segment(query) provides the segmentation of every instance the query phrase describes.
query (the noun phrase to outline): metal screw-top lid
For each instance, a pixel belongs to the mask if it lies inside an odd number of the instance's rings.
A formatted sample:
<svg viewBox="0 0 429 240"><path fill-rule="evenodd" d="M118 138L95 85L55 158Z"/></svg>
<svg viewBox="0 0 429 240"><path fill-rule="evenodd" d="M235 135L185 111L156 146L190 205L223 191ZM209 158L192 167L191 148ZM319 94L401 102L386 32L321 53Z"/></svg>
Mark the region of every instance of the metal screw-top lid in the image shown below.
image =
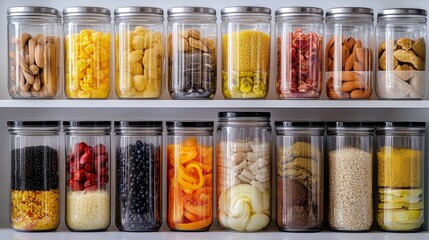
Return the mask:
<svg viewBox="0 0 429 240"><path fill-rule="evenodd" d="M232 6L230 7L226 7L221 10L221 15L224 16L247 15L250 14L256 14L271 15L271 10L270 8L254 6Z"/></svg>
<svg viewBox="0 0 429 240"><path fill-rule="evenodd" d="M407 8L390 8L388 9L383 9L379 11L377 17L379 18L398 17L426 17L427 15L427 11L423 9Z"/></svg>
<svg viewBox="0 0 429 240"><path fill-rule="evenodd" d="M326 123L328 131L337 131L335 130L344 131L360 131L364 132L364 131L368 132L372 132L374 129L374 123L370 122L330 122Z"/></svg>
<svg viewBox="0 0 429 240"><path fill-rule="evenodd" d="M8 19L11 17L30 17L37 16L56 17L60 19L61 15L60 11L54 8L47 7L33 6L18 6L14 7L11 7L7 9L7 13Z"/></svg>
<svg viewBox="0 0 429 240"><path fill-rule="evenodd" d="M167 13L169 18L170 17L185 16L198 14L207 15L211 15L216 16L216 10L212 8L202 7L195 7L183 6L181 7L175 7L168 9Z"/></svg>
<svg viewBox="0 0 429 240"><path fill-rule="evenodd" d="M311 15L318 16L323 16L323 9L314 7L305 7L297 6L295 7L284 7L277 9L275 13L276 17L293 16L307 16Z"/></svg>
<svg viewBox="0 0 429 240"><path fill-rule="evenodd" d="M130 6L128 6L126 7L115 8L114 12L115 17L137 16L142 15L150 15L163 16L163 9L154 7L146 7Z"/></svg>
<svg viewBox="0 0 429 240"><path fill-rule="evenodd" d="M426 122L378 122L374 125L376 125L376 130L380 132L389 131L396 132L394 131L414 132L424 132L426 128Z"/></svg>
<svg viewBox="0 0 429 240"><path fill-rule="evenodd" d="M29 120L31 121L7 121L7 123L8 129L11 134L16 134L37 135L47 135L58 134L58 133L60 129L60 121L33 121Z"/></svg>
<svg viewBox="0 0 429 240"><path fill-rule="evenodd" d="M212 121L167 121L166 124L166 126L170 128L171 127L190 128L213 128L214 124L214 122Z"/></svg>
<svg viewBox="0 0 429 240"><path fill-rule="evenodd" d="M99 7L92 7L80 6L76 6L74 7L68 7L64 9L63 10L63 16L65 17L82 16L86 16L90 15L95 16L103 16L110 17L111 13L110 9Z"/></svg>
<svg viewBox="0 0 429 240"><path fill-rule="evenodd" d="M361 17L366 15L367 16L373 18L374 13L373 9L369 8L359 7L341 7L337 8L332 8L327 10L326 12L326 16L327 18L334 17L346 17L344 16L351 17Z"/></svg>

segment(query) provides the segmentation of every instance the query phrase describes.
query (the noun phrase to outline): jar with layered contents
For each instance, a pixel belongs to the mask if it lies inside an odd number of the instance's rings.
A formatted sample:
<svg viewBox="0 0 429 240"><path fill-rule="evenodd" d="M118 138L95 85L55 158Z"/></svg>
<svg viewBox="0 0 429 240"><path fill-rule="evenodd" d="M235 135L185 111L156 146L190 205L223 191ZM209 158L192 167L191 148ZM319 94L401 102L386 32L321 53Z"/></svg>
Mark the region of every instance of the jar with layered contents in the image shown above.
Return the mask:
<svg viewBox="0 0 429 240"><path fill-rule="evenodd" d="M426 33L427 11L423 9L395 8L393 9L383 9L378 12L378 22L376 28L376 33L377 37L376 41L377 51L377 71L376 92L379 99L422 99L425 94L426 70L425 72L426 44Z"/></svg>
<svg viewBox="0 0 429 240"><path fill-rule="evenodd" d="M376 221L379 229L387 231L416 231L421 230L424 223L425 208L424 207L424 179L425 173L424 169L425 133L426 123L422 122L384 122L377 124L376 130L377 136L377 151L376 155L377 165L377 194Z"/></svg>
<svg viewBox="0 0 429 240"><path fill-rule="evenodd" d="M173 99L212 99L216 93L217 71L216 65L217 43L217 35L216 10L212 8L198 7L176 7L168 9L168 35L167 39L168 53L168 89L170 94Z"/></svg>
<svg viewBox="0 0 429 240"><path fill-rule="evenodd" d="M161 190L162 138L162 131L163 129L161 121L115 121L116 155L116 225L120 231L158 231L161 226L162 220Z"/></svg>
<svg viewBox="0 0 429 240"><path fill-rule="evenodd" d="M217 133L216 160L217 166L217 205L218 209L217 213L218 221L223 228L246 232L260 231L269 225L271 218L271 138L270 112L220 112Z"/></svg>
<svg viewBox="0 0 429 240"><path fill-rule="evenodd" d="M319 8L307 7L287 7L276 10L277 59L277 73L276 88L278 96L282 99L295 99L300 98L307 99L311 98L316 99L320 97L322 91L323 55L323 35L324 31L323 18L323 10Z"/></svg>
<svg viewBox="0 0 429 240"><path fill-rule="evenodd" d="M115 9L115 83L116 95L120 98L159 98L162 91L163 69L163 10L159 8L145 7L123 7Z"/></svg>
<svg viewBox="0 0 429 240"><path fill-rule="evenodd" d="M223 96L228 99L233 99L248 98L253 99L264 98L268 95L270 64L270 50L271 12L270 8L260 7L242 6L244 7L228 7L222 9L222 86Z"/></svg>
<svg viewBox="0 0 429 240"><path fill-rule="evenodd" d="M373 222L373 193L372 189L373 169L373 146L374 126L370 123L348 122L332 122L327 124L328 187L328 222L330 229L338 231L369 231Z"/></svg>
<svg viewBox="0 0 429 240"><path fill-rule="evenodd" d="M70 7L63 10L63 23L65 51L64 50L65 80L65 92L68 98L77 99L105 99L109 96L110 86L110 51L111 29L110 17L111 13L109 9L98 7Z"/></svg>
<svg viewBox="0 0 429 240"><path fill-rule="evenodd" d="M63 121L65 136L66 176L66 224L69 229L73 231L101 231L105 230L109 227L111 215L110 212L110 138L111 122L107 121Z"/></svg>
<svg viewBox="0 0 429 240"><path fill-rule="evenodd" d="M8 83L9 95L13 98L54 98L59 97L61 85L60 68L60 62L61 52L60 48L62 31L61 30L61 14L57 9L46 7L26 6L24 7L12 7L7 9L8 29Z"/></svg>
<svg viewBox="0 0 429 240"><path fill-rule="evenodd" d="M53 231L57 229L60 221L59 164L59 150L60 141L59 137L60 125L60 121L8 121L7 124L10 135L11 165L10 213L10 222L13 229L19 231Z"/></svg>
<svg viewBox="0 0 429 240"><path fill-rule="evenodd" d="M374 39L373 10L368 8L352 7L344 7L340 8L333 8L326 11L325 40L325 68L326 90L328 98L333 99L369 99L372 93L373 65L373 44Z"/></svg>
<svg viewBox="0 0 429 240"><path fill-rule="evenodd" d="M323 190L324 180L323 176L324 156L324 141L325 125L321 122L300 122L283 121L275 123L277 135L277 144L276 148L277 156L277 224L280 230L287 231L320 231L322 226L324 209L323 204L323 198L324 194Z"/></svg>
<svg viewBox="0 0 429 240"><path fill-rule="evenodd" d="M167 159L167 223L169 228L174 231L208 231L213 221L213 171L213 122L189 122L173 121L166 123L168 134Z"/></svg>

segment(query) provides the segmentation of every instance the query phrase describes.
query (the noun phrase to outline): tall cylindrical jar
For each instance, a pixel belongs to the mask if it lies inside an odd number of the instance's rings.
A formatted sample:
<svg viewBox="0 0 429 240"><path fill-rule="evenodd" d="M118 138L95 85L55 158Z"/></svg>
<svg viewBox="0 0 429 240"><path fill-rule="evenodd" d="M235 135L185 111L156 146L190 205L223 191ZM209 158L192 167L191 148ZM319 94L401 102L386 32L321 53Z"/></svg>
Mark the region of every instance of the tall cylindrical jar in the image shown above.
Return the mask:
<svg viewBox="0 0 429 240"><path fill-rule="evenodd" d="M161 175L162 153L162 131L163 129L161 121L115 121L116 157L116 225L120 231L158 231L161 226L162 220L162 213L161 188L162 180Z"/></svg>
<svg viewBox="0 0 429 240"><path fill-rule="evenodd" d="M213 218L213 160L213 122L188 122L175 121L166 123L168 134L167 159L167 224L170 229L176 231L206 231L210 228Z"/></svg>
<svg viewBox="0 0 429 240"><path fill-rule="evenodd" d="M321 122L300 122L282 121L275 123L277 135L277 143L276 147L277 159L277 225L280 230L287 231L320 231L322 226L324 206L323 201L324 192L323 191L324 180L323 176L324 156L324 143L325 125Z"/></svg>
<svg viewBox="0 0 429 240"><path fill-rule="evenodd" d="M368 123L350 122L333 122L327 124L328 178L328 222L331 229L339 231L366 231L370 230L373 220L373 193L372 189L373 167L373 144L374 128L373 124Z"/></svg>
<svg viewBox="0 0 429 240"><path fill-rule="evenodd" d="M53 231L58 227L60 220L59 168L59 149L60 141L59 137L60 125L60 121L8 121L7 124L10 135L11 161L11 180L10 203L10 222L13 229L19 231Z"/></svg>
<svg viewBox="0 0 429 240"><path fill-rule="evenodd" d="M170 94L173 99L212 99L216 93L217 77L217 46L217 35L216 10L212 8L198 7L176 7L168 9L168 89Z"/></svg>
<svg viewBox="0 0 429 240"><path fill-rule="evenodd" d="M222 19L222 91L225 98L230 99L250 98L254 99L267 97L269 85L270 59L270 52L271 12L270 8L260 7L242 6L244 7L231 7L223 8L221 13Z"/></svg>
<svg viewBox="0 0 429 240"><path fill-rule="evenodd" d="M368 8L348 7L344 8L333 8L326 11L325 40L325 68L326 90L328 98L333 99L369 99L372 93L373 65L373 53L374 35L373 10Z"/></svg>
<svg viewBox="0 0 429 240"><path fill-rule="evenodd" d="M287 7L276 10L277 59L277 73L276 88L278 96L282 99L294 99L301 98L306 99L311 98L316 99L320 97L322 91L323 65L323 35L324 31L323 16L323 10L319 8L307 7Z"/></svg>
<svg viewBox="0 0 429 240"><path fill-rule="evenodd" d="M217 165L217 205L218 209L217 213L218 221L223 228L232 229L238 231L258 231L263 229L268 226L271 220L271 137L270 112L219 112L219 125L217 131L216 161Z"/></svg>
<svg viewBox="0 0 429 240"><path fill-rule="evenodd" d="M7 9L8 29L8 83L9 95L13 98L55 98L59 96L61 92L60 62L61 52L61 14L57 9L46 7L26 6L24 7L12 7Z"/></svg>
<svg viewBox="0 0 429 240"><path fill-rule="evenodd" d="M63 10L63 26L65 42L65 49L64 54L65 64L65 92L68 98L77 99L89 99L93 98L100 99L105 99L109 96L110 86L110 54L111 28L110 17L111 13L109 9L98 7L70 7Z"/></svg>
<svg viewBox="0 0 429 240"><path fill-rule="evenodd" d="M377 124L376 130L377 136L377 196L376 220L379 229L387 231L416 231L421 230L424 222L425 209L424 206L424 179L426 166L424 163L425 141L426 123L422 122L386 122Z"/></svg>
<svg viewBox="0 0 429 240"><path fill-rule="evenodd" d="M110 138L111 122L107 121L65 121L63 124L65 135L66 177L66 224L69 229L73 231L102 231L107 229L110 223Z"/></svg>
<svg viewBox="0 0 429 240"><path fill-rule="evenodd" d="M116 95L120 98L159 98L162 91L163 69L163 54L164 50L163 39L163 10L159 8L145 7L122 7L115 9L115 83Z"/></svg>
<svg viewBox="0 0 429 240"><path fill-rule="evenodd" d="M379 99L422 99L425 94L426 70L425 72L426 44L426 34L427 11L423 9L396 8L392 9L383 9L378 12L378 22L376 28L377 63L377 71L376 92Z"/></svg>

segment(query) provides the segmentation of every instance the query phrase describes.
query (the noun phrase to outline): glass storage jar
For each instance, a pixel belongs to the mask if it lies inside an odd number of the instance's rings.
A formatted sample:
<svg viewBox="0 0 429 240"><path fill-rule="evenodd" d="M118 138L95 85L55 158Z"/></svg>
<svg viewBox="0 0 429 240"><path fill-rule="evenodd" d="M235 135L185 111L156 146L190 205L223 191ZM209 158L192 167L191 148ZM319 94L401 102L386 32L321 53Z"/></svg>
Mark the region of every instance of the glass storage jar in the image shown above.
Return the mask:
<svg viewBox="0 0 429 240"><path fill-rule="evenodd" d="M391 9L383 9L378 12L378 22L376 28L376 46L378 51L376 91L378 98L383 99L420 99L424 98L426 77L425 73L426 41L426 32L427 12L423 9L395 8Z"/></svg>
<svg viewBox="0 0 429 240"><path fill-rule="evenodd" d="M373 220L372 180L373 176L373 142L374 128L373 124L368 123L350 122L333 122L327 124L328 164L328 184L329 188L328 197L328 222L331 229L339 231L367 231L371 228Z"/></svg>
<svg viewBox="0 0 429 240"><path fill-rule="evenodd" d="M328 98L333 99L369 99L372 93L373 63L373 44L374 39L373 10L368 8L347 7L345 8L333 8L326 11L325 38L326 45L325 50L325 68L326 90Z"/></svg>
<svg viewBox="0 0 429 240"><path fill-rule="evenodd" d="M73 231L102 231L107 229L110 223L110 138L111 122L107 121L63 121L65 136L66 174L66 224L69 229Z"/></svg>
<svg viewBox="0 0 429 240"><path fill-rule="evenodd" d="M216 93L217 77L216 63L217 37L216 10L212 8L198 7L176 7L168 9L168 87L170 95L174 99L212 99Z"/></svg>
<svg viewBox="0 0 429 240"><path fill-rule="evenodd" d="M167 222L170 229L176 231L206 231L210 228L213 218L213 126L213 122L184 122L175 121L166 123L168 132L167 161Z"/></svg>
<svg viewBox="0 0 429 240"><path fill-rule="evenodd" d="M60 74L60 37L62 33L61 28L61 14L57 9L45 7L26 6L24 7L12 7L7 9L8 31L8 83L9 95L13 98L54 98L59 97L61 81Z"/></svg>
<svg viewBox="0 0 429 240"><path fill-rule="evenodd" d="M159 98L162 91L163 67L163 10L159 8L145 7L123 7L115 9L115 66L116 72L115 83L116 95L120 98Z"/></svg>
<svg viewBox="0 0 429 240"><path fill-rule="evenodd" d="M109 9L98 7L70 7L63 10L65 49L64 53L65 65L65 91L68 98L77 99L88 99L92 98L105 99L108 97L110 89L110 46L111 34L110 15L111 13Z"/></svg>
<svg viewBox="0 0 429 240"><path fill-rule="evenodd" d="M162 141L162 131L163 129L161 121L115 121L116 149L116 225L120 231L158 231L161 226L162 221L161 188Z"/></svg>
<svg viewBox="0 0 429 240"><path fill-rule="evenodd" d="M14 230L21 231L52 231L58 228L60 215L59 212L60 208L59 179L59 146L60 142L59 137L60 125L60 121L8 121L7 123L10 136L11 158L11 181L10 204L10 218L11 226Z"/></svg>
<svg viewBox="0 0 429 240"><path fill-rule="evenodd" d="M377 136L377 176L378 182L376 219L379 229L387 231L416 231L421 230L424 222L424 201L423 196L425 167L424 160L425 140L425 133L426 123L422 122L385 122L377 124L376 130Z"/></svg>
<svg viewBox="0 0 429 240"><path fill-rule="evenodd" d="M276 87L278 96L283 99L291 99L301 98L306 99L311 98L315 99L319 98L322 91L323 65L323 44L322 42L324 30L323 17L323 10L319 8L309 7L287 7L276 10L277 59L277 76Z"/></svg>
<svg viewBox="0 0 429 240"><path fill-rule="evenodd" d="M219 112L219 125L217 131L216 161L217 165L217 182L218 210L217 215L219 223L223 228L232 229L238 231L258 231L263 229L268 226L271 220L271 137L270 112Z"/></svg>
<svg viewBox="0 0 429 240"><path fill-rule="evenodd" d="M222 18L222 87L224 97L228 99L251 98L265 98L268 92L269 82L270 60L270 48L271 12L270 8L260 7L242 6L244 7L231 7L223 8L221 12Z"/></svg>
<svg viewBox="0 0 429 240"><path fill-rule="evenodd" d="M277 225L280 230L287 231L320 231L322 226L323 218L323 182L324 148L325 146L324 141L325 125L321 122L301 122L281 121L275 123L277 135L277 145L276 149L277 155Z"/></svg>

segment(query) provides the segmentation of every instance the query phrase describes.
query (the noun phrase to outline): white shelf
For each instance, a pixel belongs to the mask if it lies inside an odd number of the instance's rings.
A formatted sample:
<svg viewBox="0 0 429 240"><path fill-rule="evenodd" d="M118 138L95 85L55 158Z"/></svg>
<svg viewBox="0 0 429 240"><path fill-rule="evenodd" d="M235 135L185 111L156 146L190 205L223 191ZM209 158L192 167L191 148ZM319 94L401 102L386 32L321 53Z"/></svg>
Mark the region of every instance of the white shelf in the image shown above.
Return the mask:
<svg viewBox="0 0 429 240"><path fill-rule="evenodd" d="M408 101L376 100L361 100L355 101L333 100L244 100L154 100L32 100L0 100L0 108L145 108L149 109L184 108L210 108L212 109L221 108L262 109L273 109L296 108L313 109L311 108L322 109L412 109L422 109L429 108L429 100Z"/></svg>
<svg viewBox="0 0 429 240"><path fill-rule="evenodd" d="M160 240L244 240L259 240L263 239L276 240L362 240L426 240L429 238L429 232L411 233L404 234L398 233L387 233L381 232L359 233L326 232L310 233L290 233L274 231L270 231L250 233L227 232L223 231L197 232L172 232L165 230L159 232L141 233L119 232L115 231L101 232L69 232L65 230L53 232L41 233L31 233L17 232L10 229L0 229L0 239L39 240L60 240L58 239L75 240L87 239L94 240L151 240L155 239Z"/></svg>

